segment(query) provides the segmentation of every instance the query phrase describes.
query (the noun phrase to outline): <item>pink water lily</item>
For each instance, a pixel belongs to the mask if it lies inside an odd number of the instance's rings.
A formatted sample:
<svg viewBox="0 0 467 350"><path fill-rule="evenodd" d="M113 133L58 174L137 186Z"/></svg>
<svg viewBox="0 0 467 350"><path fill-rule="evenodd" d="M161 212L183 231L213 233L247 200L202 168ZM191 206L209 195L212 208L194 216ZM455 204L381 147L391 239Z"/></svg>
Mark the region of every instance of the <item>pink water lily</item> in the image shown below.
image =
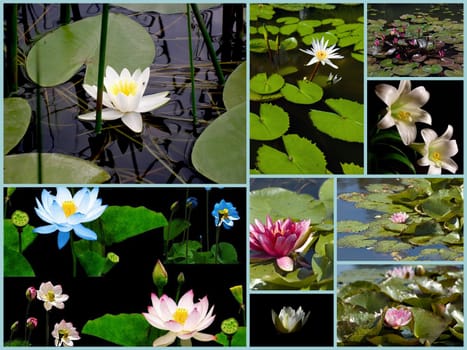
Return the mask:
<svg viewBox="0 0 467 350"><path fill-rule="evenodd" d="M253 261L274 259L280 269L289 272L294 270L294 260L289 256L293 253L300 253L304 251L312 240L313 236L310 230L310 220L303 220L296 223L289 218L273 222L269 214L266 218L266 225L255 218L255 224L250 224L250 232L249 239L252 252L251 260Z"/></svg>
<svg viewBox="0 0 467 350"><path fill-rule="evenodd" d="M415 276L415 272L412 266L403 266L399 267L396 267L386 272L386 277L393 277L405 279L411 279Z"/></svg>
<svg viewBox="0 0 467 350"><path fill-rule="evenodd" d="M410 323L412 316L412 312L408 308L402 307L397 308L393 307L387 310L384 317L384 321L386 325L394 329L398 329Z"/></svg>
<svg viewBox="0 0 467 350"><path fill-rule="evenodd" d="M396 212L398 213L394 213L390 218L391 222L396 223L404 223L408 220L409 216L407 213L403 212Z"/></svg>
<svg viewBox="0 0 467 350"><path fill-rule="evenodd" d="M151 294L152 306L148 306L148 312L142 314L152 326L161 330L166 330L169 332L153 341L153 346L167 346L173 343L177 337L183 341L187 341L194 338L200 341L212 341L216 339L216 336L200 332L211 325L215 318L213 314L214 305L209 310L209 303L206 295L196 303L193 302L193 291L190 290L182 296L177 304L174 300L164 294L160 298L155 294Z"/></svg>

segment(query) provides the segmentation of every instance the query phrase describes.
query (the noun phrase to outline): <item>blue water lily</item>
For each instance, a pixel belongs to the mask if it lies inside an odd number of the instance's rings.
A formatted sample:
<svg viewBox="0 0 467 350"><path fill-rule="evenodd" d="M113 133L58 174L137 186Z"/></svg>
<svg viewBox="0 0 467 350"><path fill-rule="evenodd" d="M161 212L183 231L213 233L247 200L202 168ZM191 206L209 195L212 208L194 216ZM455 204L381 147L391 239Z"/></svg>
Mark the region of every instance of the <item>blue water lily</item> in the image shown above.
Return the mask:
<svg viewBox="0 0 467 350"><path fill-rule="evenodd" d="M81 189L73 196L67 188L63 187L58 187L56 197L48 191L44 189L41 195L41 202L36 198L37 209L35 208L36 214L44 221L51 224L34 228L33 232L41 234L48 234L58 230L58 248L62 249L70 239L70 231L73 231L79 237L86 240L96 240L97 236L95 232L81 224L89 221L90 222L100 217L108 205L102 205L102 200L97 198L98 194L98 188L91 189L85 188Z"/></svg>
<svg viewBox="0 0 467 350"><path fill-rule="evenodd" d="M236 209L230 202L226 202L223 198L220 202L215 204L212 213L215 219L215 225L220 227L222 224L224 228L228 229L232 228L234 224L233 220L239 220L240 218Z"/></svg>

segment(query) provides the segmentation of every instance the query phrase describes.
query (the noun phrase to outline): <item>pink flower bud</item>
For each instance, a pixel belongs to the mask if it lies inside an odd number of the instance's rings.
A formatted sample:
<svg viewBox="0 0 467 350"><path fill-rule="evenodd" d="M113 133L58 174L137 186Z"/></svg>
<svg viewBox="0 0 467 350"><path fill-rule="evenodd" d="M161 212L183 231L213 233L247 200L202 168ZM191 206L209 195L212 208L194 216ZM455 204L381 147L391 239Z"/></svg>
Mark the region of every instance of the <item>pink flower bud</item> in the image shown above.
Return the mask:
<svg viewBox="0 0 467 350"><path fill-rule="evenodd" d="M28 301L31 301L35 299L37 295L37 289L36 291L35 287L31 286L26 291L26 297Z"/></svg>
<svg viewBox="0 0 467 350"><path fill-rule="evenodd" d="M38 322L37 318L33 317L29 317L26 321L26 327L31 330L37 328Z"/></svg>

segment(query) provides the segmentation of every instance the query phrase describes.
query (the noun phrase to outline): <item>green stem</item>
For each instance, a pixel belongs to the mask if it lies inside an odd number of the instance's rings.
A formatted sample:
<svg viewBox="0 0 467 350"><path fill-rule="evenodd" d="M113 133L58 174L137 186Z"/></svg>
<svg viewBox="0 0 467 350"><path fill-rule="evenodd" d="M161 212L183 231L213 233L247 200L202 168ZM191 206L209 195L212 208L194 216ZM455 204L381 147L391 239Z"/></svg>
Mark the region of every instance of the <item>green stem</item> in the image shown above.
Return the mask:
<svg viewBox="0 0 467 350"><path fill-rule="evenodd" d="M207 30L201 15L197 4L191 4L192 11L197 21L208 49L209 53L217 75L219 82L222 86L225 82L225 78L222 71L219 61L217 60L217 56L213 45L212 40Z"/></svg>
<svg viewBox="0 0 467 350"><path fill-rule="evenodd" d="M45 330L46 334L45 335L46 343L45 343L47 348L49 345L49 311L46 311L45 324Z"/></svg>
<svg viewBox="0 0 467 350"><path fill-rule="evenodd" d="M206 211L205 209L206 215L206 244L208 252L210 250L209 233L209 190L206 190Z"/></svg>
<svg viewBox="0 0 467 350"><path fill-rule="evenodd" d="M69 24L71 21L71 4L61 4L60 7L60 19L61 23L65 24Z"/></svg>
<svg viewBox="0 0 467 350"><path fill-rule="evenodd" d="M17 4L10 4L5 6L6 14L6 33L7 47L6 52L7 70L6 70L8 78L7 79L8 85L7 96L12 93L17 92L18 88L18 78L17 55L18 44L17 41L17 25L18 21L17 14Z"/></svg>
<svg viewBox="0 0 467 350"><path fill-rule="evenodd" d="M99 60L97 86L98 92L97 90L96 113L96 122L95 131L98 135L102 129L102 109L103 91L104 87L103 85L105 69L105 62L106 46L108 26L109 8L109 4L103 4L100 39Z"/></svg>
<svg viewBox="0 0 467 350"><path fill-rule="evenodd" d="M171 214L170 215L168 224L167 229L167 239L164 239L164 249L163 256L165 260L165 262L167 261L169 248L170 240L170 233L171 225L173 218L175 210L171 210Z"/></svg>
<svg viewBox="0 0 467 350"><path fill-rule="evenodd" d="M18 245L19 253L23 254L22 253L22 233L23 229L20 227L17 228L18 234Z"/></svg>
<svg viewBox="0 0 467 350"><path fill-rule="evenodd" d="M37 174L38 184L42 184L42 142L41 121L41 95L40 97L41 92L39 85L36 85L36 137L37 159ZM40 74L39 69L37 71L38 82L40 80L39 76Z"/></svg>
<svg viewBox="0 0 467 350"><path fill-rule="evenodd" d="M187 23L188 37L189 57L190 67L191 89L191 96L192 108L193 120L192 118L193 125L197 125L197 116L196 97L195 74L194 64L193 57L192 38L191 25L191 20L190 5L188 4L186 5L187 13Z"/></svg>
<svg viewBox="0 0 467 350"><path fill-rule="evenodd" d="M24 324L26 325L26 322L28 318L30 309L31 301L28 300L28 303L26 309L25 316L24 320L25 320ZM27 333L28 328L29 327L25 326L25 340L29 340L28 335L28 331ZM30 333L29 336L30 338Z"/></svg>
<svg viewBox="0 0 467 350"><path fill-rule="evenodd" d="M216 241L215 258L215 262L217 265L218 261L218 257L219 245L219 239L221 226L217 226L216 229Z"/></svg>

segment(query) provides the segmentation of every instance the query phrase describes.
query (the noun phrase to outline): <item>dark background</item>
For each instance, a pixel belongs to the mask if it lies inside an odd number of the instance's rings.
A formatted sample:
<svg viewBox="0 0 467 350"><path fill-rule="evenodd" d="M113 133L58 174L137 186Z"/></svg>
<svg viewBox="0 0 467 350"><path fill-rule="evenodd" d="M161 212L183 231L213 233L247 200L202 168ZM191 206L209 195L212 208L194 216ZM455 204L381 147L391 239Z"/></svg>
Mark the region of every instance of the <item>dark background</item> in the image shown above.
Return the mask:
<svg viewBox="0 0 467 350"><path fill-rule="evenodd" d="M411 80L411 86L412 90L419 86L424 86L426 90L430 93L430 97L427 103L422 108L432 115L432 125L421 123L416 123L417 129L417 137L415 142L423 143L423 139L420 132L423 128L429 128L433 130L440 136L446 131L448 125L452 125L454 130L452 139L457 141L459 152L452 159L458 164L459 168L456 174L463 174L463 112L464 108L463 97L463 82L459 80L455 81L434 81L422 80L424 81ZM380 84L388 84L393 86L397 89L399 85L399 80L384 81L378 80L372 80L367 82L367 104L368 138L370 138L378 121L378 115L382 113L384 117L386 105L375 93L375 87ZM417 154L414 164L418 174L426 174L429 167L419 167L415 161L423 156ZM371 164L369 164L368 173L375 173L375 169L371 169ZM444 169L442 173L451 174ZM373 151L369 148L368 152Z"/></svg>
<svg viewBox="0 0 467 350"><path fill-rule="evenodd" d="M27 303L24 293L29 286L34 286L37 290L42 282L51 281L54 285L61 284L64 292L70 296L63 310L53 309L50 315L51 332L55 323L64 319L74 325L80 333L87 320L94 319L105 314L134 313L146 312L151 303L150 294L157 291L152 281L152 271L158 259L162 259L162 227L127 240L107 248L119 255L120 261L105 277L87 277L78 263L78 275L76 279L71 278L71 258L70 243L60 251L57 246L57 234L39 235L31 246L24 251L25 256L34 268L36 274L36 278L4 278L4 336L7 341L10 333L9 328L15 320L23 321ZM193 288L195 301L207 295L210 305L214 305L215 322L204 332L214 334L220 331L220 323L226 318L235 317L242 323L238 304L231 294L229 287L240 284L246 287L245 247L246 243L245 226L246 219L245 206L246 192L244 188L213 188L208 191L204 187L188 189L188 195L198 197L198 207L192 210L192 225L189 238L195 239L195 234L206 232L206 194L209 194L209 228L211 245L215 242L214 219L211 214L214 204L223 199L233 204L237 208L240 218L231 230L221 229L220 241L229 242L235 245L238 254L239 264L225 265L207 265L165 264L170 280L163 292L175 299L177 285L176 278L180 272L184 272L185 280L181 294ZM177 200L184 204L186 196L187 188L100 188L98 198L102 198L103 204L118 205L144 206L150 209L162 212L168 220L170 213L170 205ZM5 207L7 219L13 210L18 209L28 212L31 219L30 224L36 227L46 224L37 217L34 211L36 197L40 198L41 188L18 188L11 198L11 204ZM32 345L45 345L45 312L42 302L37 300L32 303L30 315L39 318L39 327L33 332ZM97 338L81 334L81 339L74 344L77 346L96 345L113 345ZM183 208L174 216L183 218ZM57 194L55 188L47 188L53 195ZM202 346L219 345L213 341ZM22 327L18 335L22 337L24 331ZM194 345L198 342L193 340Z"/></svg>
<svg viewBox="0 0 467 350"><path fill-rule="evenodd" d="M333 298L333 294L303 294L250 294L250 346L283 346L287 347L298 346L325 346L332 347L334 336L334 319ZM301 330L295 333L287 334L282 334L277 332L272 321L271 308L278 314L284 306L292 306L296 311L300 305L305 313L311 311L307 322Z"/></svg>

